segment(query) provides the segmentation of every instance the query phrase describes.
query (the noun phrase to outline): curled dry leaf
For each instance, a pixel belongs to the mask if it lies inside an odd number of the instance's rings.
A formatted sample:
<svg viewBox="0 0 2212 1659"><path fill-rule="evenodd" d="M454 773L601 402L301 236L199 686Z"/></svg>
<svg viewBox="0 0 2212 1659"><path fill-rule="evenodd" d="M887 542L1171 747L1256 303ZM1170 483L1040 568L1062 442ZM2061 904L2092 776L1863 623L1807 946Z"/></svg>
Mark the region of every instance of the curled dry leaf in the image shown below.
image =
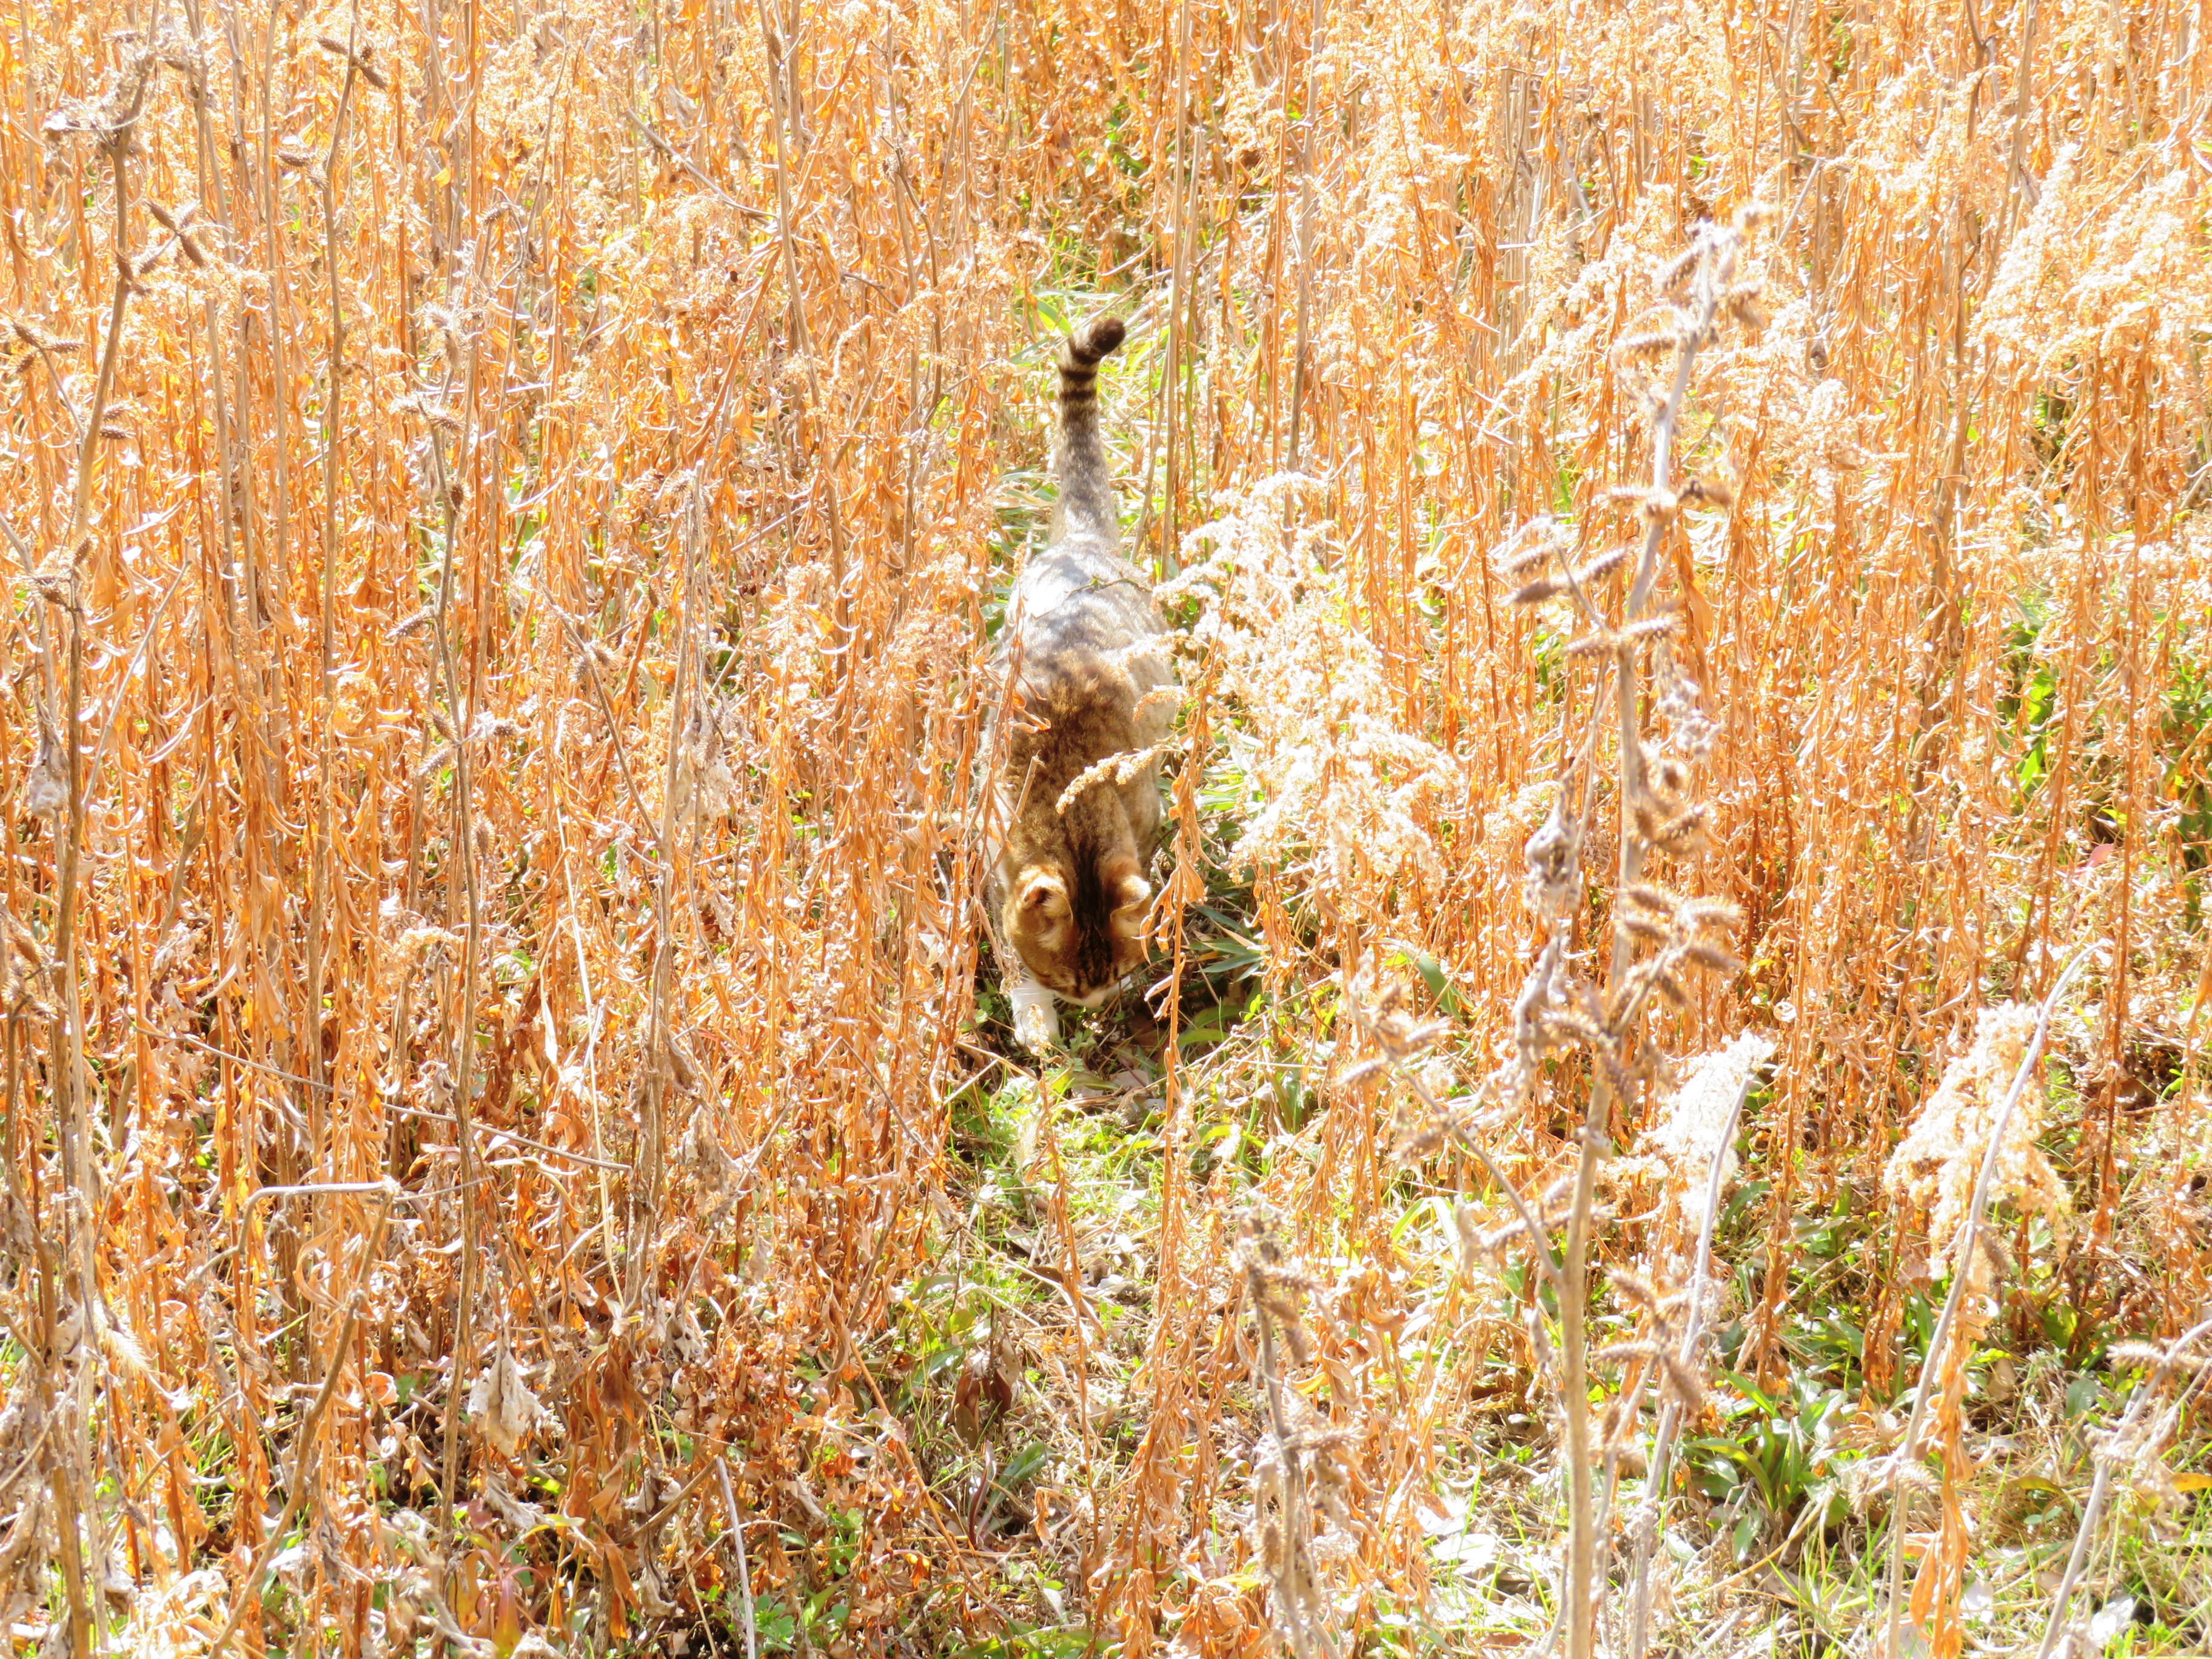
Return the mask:
<svg viewBox="0 0 2212 1659"><path fill-rule="evenodd" d="M476 1379L468 1396L468 1413L481 1431L503 1456L513 1457L527 1435L536 1427L543 1410L539 1401L527 1383L507 1343L498 1342L490 1360Z"/></svg>

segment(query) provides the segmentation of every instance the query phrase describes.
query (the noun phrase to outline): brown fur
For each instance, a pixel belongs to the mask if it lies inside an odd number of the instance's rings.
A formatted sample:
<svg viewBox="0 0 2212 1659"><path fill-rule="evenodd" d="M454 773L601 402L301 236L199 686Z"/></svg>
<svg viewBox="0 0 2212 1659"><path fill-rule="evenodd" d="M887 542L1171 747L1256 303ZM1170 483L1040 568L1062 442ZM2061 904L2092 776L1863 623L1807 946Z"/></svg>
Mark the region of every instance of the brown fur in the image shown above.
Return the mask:
<svg viewBox="0 0 2212 1659"><path fill-rule="evenodd" d="M1152 890L1142 872L1156 837L1159 816L1158 785L1150 766L1125 785L1109 775L1090 781L1061 813L1058 805L1067 787L1102 759L1139 749L1127 677L1093 660L1055 681L1042 707L1025 706L1009 744L1007 780L1020 791L1000 866L1008 875L1000 920L1006 935L1040 982L1069 1000L1089 1003L1133 970L1145 958L1140 934Z"/></svg>
<svg viewBox="0 0 2212 1659"><path fill-rule="evenodd" d="M1124 781L1111 771L1093 777L1061 808L1070 786L1112 757L1135 755L1164 738L1171 714L1146 694L1171 679L1149 582L1120 556L1112 485L1097 432L1095 364L1121 342L1120 322L1102 317L1075 333L1063 355L1060 392L1060 506L1054 541L1029 563L1011 599L1012 623L1000 649L1002 666L1019 658L997 788L1001 840L990 865L989 905L1015 981L1025 974L1060 998L1095 1007L1144 960L1143 923L1152 895L1144 872L1156 840L1161 812L1156 766L1147 758Z"/></svg>

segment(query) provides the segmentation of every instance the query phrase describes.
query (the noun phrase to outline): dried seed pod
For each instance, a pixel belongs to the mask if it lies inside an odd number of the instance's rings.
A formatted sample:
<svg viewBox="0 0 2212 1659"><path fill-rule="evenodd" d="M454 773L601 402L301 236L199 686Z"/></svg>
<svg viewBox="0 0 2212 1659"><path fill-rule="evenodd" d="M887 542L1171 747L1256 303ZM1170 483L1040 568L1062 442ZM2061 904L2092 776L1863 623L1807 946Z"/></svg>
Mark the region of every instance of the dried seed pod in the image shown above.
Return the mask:
<svg viewBox="0 0 2212 1659"><path fill-rule="evenodd" d="M1701 803L1692 806L1664 823L1651 839L1673 856L1684 856L1701 849L1705 841L1711 814L1710 806Z"/></svg>
<svg viewBox="0 0 2212 1659"><path fill-rule="evenodd" d="M1508 580L1522 580L1532 572L1551 562L1562 549L1557 523L1546 514L1525 522L1491 553L1492 566Z"/></svg>
<svg viewBox="0 0 2212 1659"><path fill-rule="evenodd" d="M1771 319L1760 303L1761 289L1759 283L1747 283L1732 289L1723 299L1723 308L1730 318L1753 332L1763 331Z"/></svg>
<svg viewBox="0 0 2212 1659"><path fill-rule="evenodd" d="M1643 332L1622 337L1614 343L1613 351L1616 357L1624 361L1661 356L1679 349L1682 341L1676 331L1669 330Z"/></svg>
<svg viewBox="0 0 2212 1659"><path fill-rule="evenodd" d="M1707 1398L1700 1381L1691 1369L1682 1364L1678 1355L1671 1351L1662 1351L1659 1360L1665 1370L1670 1385L1686 1411L1700 1414L1706 1408Z"/></svg>
<svg viewBox="0 0 2212 1659"><path fill-rule="evenodd" d="M1592 1351L1588 1357L1593 1364L1617 1365L1639 1360L1656 1361L1660 1355L1660 1344L1646 1341L1628 1341L1606 1345Z"/></svg>
<svg viewBox="0 0 2212 1659"><path fill-rule="evenodd" d="M1393 1161L1401 1165L1418 1162L1431 1155L1440 1149L1449 1136L1448 1127L1441 1123L1432 1123L1424 1127L1399 1140L1393 1148Z"/></svg>
<svg viewBox="0 0 2212 1659"><path fill-rule="evenodd" d="M1500 556L1493 566L1505 579L1517 582L1527 580L1531 573L1542 568L1553 560L1553 550L1547 545L1540 545Z"/></svg>
<svg viewBox="0 0 2212 1659"><path fill-rule="evenodd" d="M1742 971L1744 964L1741 959L1724 949L1699 941L1694 941L1683 947L1684 957L1723 978L1733 978Z"/></svg>
<svg viewBox="0 0 2212 1659"><path fill-rule="evenodd" d="M2165 1350L2156 1345L2131 1340L2114 1342L2106 1350L2108 1362L2116 1371L2123 1368L2151 1370L2162 1375L2172 1368Z"/></svg>
<svg viewBox="0 0 2212 1659"><path fill-rule="evenodd" d="M1635 1091L1635 1079L1620 1060L1614 1048L1608 1047L1591 1048L1592 1058L1615 1096L1624 1101L1632 1100ZM1598 1211L1594 1211L1591 1218L1592 1226L1600 1225Z"/></svg>
<svg viewBox="0 0 2212 1659"><path fill-rule="evenodd" d="M357 51L349 49L346 44L329 35L319 35L316 43L327 52L349 63L353 70L380 90L388 90L388 82L383 73L374 66L372 61L374 47L364 42Z"/></svg>
<svg viewBox="0 0 2212 1659"><path fill-rule="evenodd" d="M1620 565L1629 556L1632 550L1625 544L1607 550L1594 556L1575 570L1574 576L1577 583L1587 586L1602 579Z"/></svg>
<svg viewBox="0 0 2212 1659"><path fill-rule="evenodd" d="M1626 1267L1614 1267L1607 1269L1607 1277L1615 1290L1630 1300L1655 1311L1658 1309L1660 1299L1650 1282L1641 1275Z"/></svg>
<svg viewBox="0 0 2212 1659"><path fill-rule="evenodd" d="M1734 928L1741 926L1743 914L1740 907L1729 901L1708 897L1680 901L1677 908L1685 921L1692 926Z"/></svg>
<svg viewBox="0 0 2212 1659"><path fill-rule="evenodd" d="M73 355L83 349L84 342L78 338L48 336L26 322L16 320L12 325L18 336L36 349L58 355Z"/></svg>
<svg viewBox="0 0 2212 1659"><path fill-rule="evenodd" d="M1553 1010L1543 1017L1543 1024L1562 1042L1579 1042L1593 1048L1610 1047L1613 1038L1599 1022L1571 1010Z"/></svg>
<svg viewBox="0 0 2212 1659"><path fill-rule="evenodd" d="M1693 273L1704 252L1702 246L1693 241L1692 245L1662 265L1654 276L1653 283L1655 291L1665 297L1674 297Z"/></svg>
<svg viewBox="0 0 2212 1659"><path fill-rule="evenodd" d="M1334 1086L1339 1089L1346 1089L1382 1070L1390 1063L1386 1056L1371 1058L1349 1067L1334 1079Z"/></svg>
<svg viewBox="0 0 2212 1659"><path fill-rule="evenodd" d="M1679 512L1680 503L1674 493L1662 488L1621 485L1610 488L1607 492L1607 500L1623 504L1633 503L1638 506L1639 514L1647 522L1670 520Z"/></svg>

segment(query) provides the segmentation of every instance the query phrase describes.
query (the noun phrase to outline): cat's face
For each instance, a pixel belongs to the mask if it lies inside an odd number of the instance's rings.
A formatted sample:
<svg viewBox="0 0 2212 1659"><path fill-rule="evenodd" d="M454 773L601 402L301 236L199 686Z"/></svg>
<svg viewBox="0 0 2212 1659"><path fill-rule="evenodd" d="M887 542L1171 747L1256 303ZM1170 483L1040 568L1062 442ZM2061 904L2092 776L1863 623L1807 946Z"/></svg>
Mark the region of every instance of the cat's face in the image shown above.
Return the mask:
<svg viewBox="0 0 2212 1659"><path fill-rule="evenodd" d="M1132 856L1102 858L1088 871L1065 856L1048 855L1024 861L1009 884L1000 921L1006 935L1036 978L1062 998L1089 1008L1099 1006L1147 957L1141 934L1152 891Z"/></svg>

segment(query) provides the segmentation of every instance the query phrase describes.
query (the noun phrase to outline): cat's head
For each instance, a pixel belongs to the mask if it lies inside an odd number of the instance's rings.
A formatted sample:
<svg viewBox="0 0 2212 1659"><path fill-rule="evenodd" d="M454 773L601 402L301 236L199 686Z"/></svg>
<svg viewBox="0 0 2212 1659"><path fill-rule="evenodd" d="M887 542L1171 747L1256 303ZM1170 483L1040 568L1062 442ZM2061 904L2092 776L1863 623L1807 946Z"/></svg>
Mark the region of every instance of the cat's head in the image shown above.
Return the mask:
<svg viewBox="0 0 2212 1659"><path fill-rule="evenodd" d="M1133 857L1123 853L1087 860L1070 850L1056 850L1013 860L1000 921L1006 937L1036 979L1061 997L1086 1007L1097 1007L1146 957L1142 931L1152 891Z"/></svg>

